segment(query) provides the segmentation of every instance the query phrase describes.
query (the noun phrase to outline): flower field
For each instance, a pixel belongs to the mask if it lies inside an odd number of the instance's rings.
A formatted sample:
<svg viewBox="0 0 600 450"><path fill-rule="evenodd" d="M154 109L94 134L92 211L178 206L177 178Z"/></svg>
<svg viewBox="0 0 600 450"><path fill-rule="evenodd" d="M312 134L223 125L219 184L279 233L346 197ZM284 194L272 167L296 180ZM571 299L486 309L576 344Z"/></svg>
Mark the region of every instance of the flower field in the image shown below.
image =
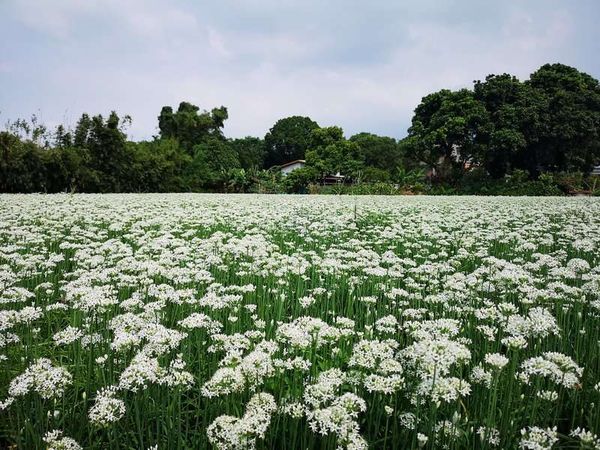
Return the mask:
<svg viewBox="0 0 600 450"><path fill-rule="evenodd" d="M600 201L593 198L371 197L152 194L146 195L32 195L0 196L0 448L49 449L383 449L414 448L491 449L600 448Z"/></svg>

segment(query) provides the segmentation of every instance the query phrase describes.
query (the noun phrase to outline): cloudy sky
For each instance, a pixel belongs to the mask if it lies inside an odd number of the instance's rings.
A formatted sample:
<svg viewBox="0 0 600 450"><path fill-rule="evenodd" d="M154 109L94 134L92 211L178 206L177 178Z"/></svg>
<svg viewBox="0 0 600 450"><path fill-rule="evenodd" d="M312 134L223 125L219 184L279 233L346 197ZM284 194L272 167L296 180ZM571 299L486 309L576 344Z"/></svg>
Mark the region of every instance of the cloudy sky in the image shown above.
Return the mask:
<svg viewBox="0 0 600 450"><path fill-rule="evenodd" d="M600 0L292 0L219 0L215 1L107 0L0 0L0 122L37 113L47 125L66 123L73 126L82 112L130 114L134 120L128 134L135 139L149 138L157 132L157 115L163 105L176 105L184 99L207 109L224 104L230 110L225 132L232 137L248 135L263 136L277 119L291 115L308 115L322 125L341 125L348 136L362 130L398 137L404 136L414 108L423 95L439 89L465 87L489 73L509 72L523 79L545 62L563 62L600 78Z"/></svg>

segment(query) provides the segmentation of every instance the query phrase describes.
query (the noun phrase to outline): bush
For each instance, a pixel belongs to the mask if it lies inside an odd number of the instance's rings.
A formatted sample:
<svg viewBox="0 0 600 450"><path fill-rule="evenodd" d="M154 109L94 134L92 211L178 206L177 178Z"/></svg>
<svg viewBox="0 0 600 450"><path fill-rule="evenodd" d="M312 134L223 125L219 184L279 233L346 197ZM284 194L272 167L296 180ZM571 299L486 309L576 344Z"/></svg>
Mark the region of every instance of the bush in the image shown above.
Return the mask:
<svg viewBox="0 0 600 450"><path fill-rule="evenodd" d="M382 169L374 167L365 167L362 178L364 182L371 183L389 183L391 178L389 171Z"/></svg>

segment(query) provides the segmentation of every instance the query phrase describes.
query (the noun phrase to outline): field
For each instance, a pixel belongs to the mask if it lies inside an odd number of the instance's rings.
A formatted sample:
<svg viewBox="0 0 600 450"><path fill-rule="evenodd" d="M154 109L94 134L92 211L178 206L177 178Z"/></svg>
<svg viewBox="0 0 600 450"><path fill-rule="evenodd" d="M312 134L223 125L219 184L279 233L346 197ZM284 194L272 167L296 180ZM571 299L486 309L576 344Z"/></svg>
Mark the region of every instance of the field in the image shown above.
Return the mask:
<svg viewBox="0 0 600 450"><path fill-rule="evenodd" d="M588 198L383 197L184 195L0 195L0 448L103 449L267 449L496 448L501 449L600 448L600 200Z"/></svg>

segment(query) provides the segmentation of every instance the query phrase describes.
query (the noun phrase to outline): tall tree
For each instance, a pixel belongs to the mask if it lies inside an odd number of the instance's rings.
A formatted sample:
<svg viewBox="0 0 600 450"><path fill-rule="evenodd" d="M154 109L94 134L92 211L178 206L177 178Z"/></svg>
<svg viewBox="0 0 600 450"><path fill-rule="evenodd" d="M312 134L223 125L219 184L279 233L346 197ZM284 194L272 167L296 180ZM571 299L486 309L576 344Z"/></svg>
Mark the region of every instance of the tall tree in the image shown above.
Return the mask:
<svg viewBox="0 0 600 450"><path fill-rule="evenodd" d="M183 147L187 150L189 154L193 154L193 148L208 138L213 138L224 139L222 129L228 117L227 107L222 106L217 108L213 108L210 112L204 111L200 112L199 107L188 102L181 102L175 114L170 106L164 106L158 118L160 134L162 138L176 138Z"/></svg>
<svg viewBox="0 0 600 450"><path fill-rule="evenodd" d="M61 124L57 126L54 136L55 147L60 148L67 148L73 146L73 138L71 133L65 129L65 127Z"/></svg>
<svg viewBox="0 0 600 450"><path fill-rule="evenodd" d="M105 120L101 114L90 118L87 114L83 114L78 123L75 133L75 146L89 151L90 163L90 168L98 174L97 178L98 183L94 190L105 192L118 192L122 190L123 181L127 175L128 156L126 146L126 136L123 128L132 120L127 115L121 120L114 110Z"/></svg>
<svg viewBox="0 0 600 450"><path fill-rule="evenodd" d="M598 80L572 67L560 64L546 64L532 74L527 84L546 98L546 102L543 120L544 126L537 142L532 145L538 171L558 170L563 171L580 171L587 172L600 161L600 86Z"/></svg>
<svg viewBox="0 0 600 450"><path fill-rule="evenodd" d="M363 132L350 137L350 141L356 143L359 147L363 156L365 166L384 170L390 172L394 171L396 167L402 165L403 154L397 142L394 138L382 136Z"/></svg>
<svg viewBox="0 0 600 450"><path fill-rule="evenodd" d="M479 138L486 147L482 161L491 176L498 179L515 168L525 168L529 159L528 152L528 143L536 141L542 125L540 113L543 109L543 100L536 92L513 76L509 74L490 75L483 81L475 81L474 86L474 94L476 99L483 103L490 117L489 132Z"/></svg>
<svg viewBox="0 0 600 450"><path fill-rule="evenodd" d="M227 141L214 137L210 137L194 147L194 152L192 161L187 171L188 184L192 190L200 190L204 189L217 190L222 186L228 170L240 167L239 159L235 151Z"/></svg>
<svg viewBox="0 0 600 450"><path fill-rule="evenodd" d="M37 144L31 140L23 140L17 135L7 131L0 132L0 192L10 192L14 193L23 192L42 192L46 190L46 174L45 167L43 163L43 152Z"/></svg>
<svg viewBox="0 0 600 450"><path fill-rule="evenodd" d="M128 191L141 192L180 192L186 189L186 184L182 173L190 163L192 158L179 145L176 139L172 138L138 142L128 142L127 146L130 159L128 169L128 175L125 180L124 189Z"/></svg>
<svg viewBox="0 0 600 450"><path fill-rule="evenodd" d="M265 168L286 163L298 159L305 159L306 152L311 142L311 132L319 127L317 123L312 120L308 117L296 116L293 116L278 120L275 124L265 136L265 145L266 149L265 164Z"/></svg>
<svg viewBox="0 0 600 450"><path fill-rule="evenodd" d="M489 133L489 116L483 104L474 97L473 92L466 89L456 91L442 90L424 97L416 109L409 132L410 151L414 157L428 165L438 177L450 176L455 177L460 177L464 171L465 164L481 161L484 148L482 144L485 140L482 136Z"/></svg>
<svg viewBox="0 0 600 450"><path fill-rule="evenodd" d="M231 146L237 154L239 162L242 168L246 170L253 169L260 169L263 167L265 156L265 144L263 139L248 136L244 138L233 139L229 142Z"/></svg>
<svg viewBox="0 0 600 450"><path fill-rule="evenodd" d="M343 130L339 127L329 127L314 129L311 135L311 145L306 154L306 161L307 167L311 168L322 177L339 173L350 179L355 179L359 177L364 167L364 162L360 147L357 143L345 139L343 135Z"/></svg>

